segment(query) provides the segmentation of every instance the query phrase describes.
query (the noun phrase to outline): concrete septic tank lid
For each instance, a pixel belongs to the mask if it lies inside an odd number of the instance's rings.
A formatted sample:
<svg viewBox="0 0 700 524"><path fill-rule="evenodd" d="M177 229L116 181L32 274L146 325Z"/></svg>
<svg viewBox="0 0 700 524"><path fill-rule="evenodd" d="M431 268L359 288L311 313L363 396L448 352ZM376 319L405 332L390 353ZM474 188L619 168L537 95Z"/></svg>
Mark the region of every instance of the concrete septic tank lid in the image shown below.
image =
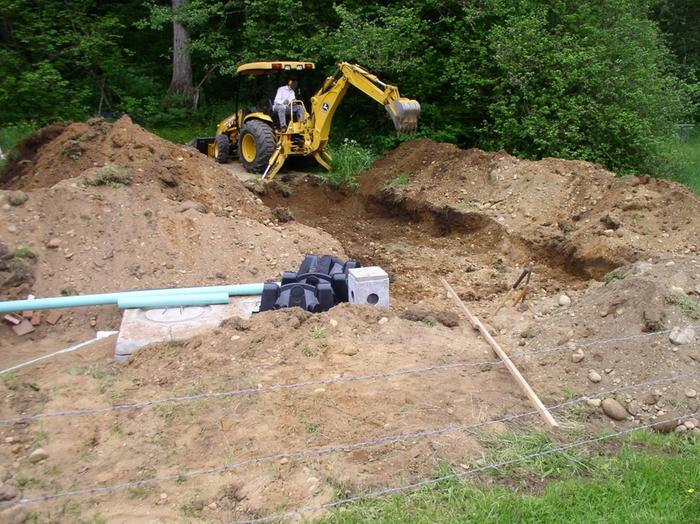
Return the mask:
<svg viewBox="0 0 700 524"><path fill-rule="evenodd" d="M240 297L231 297L229 304L221 305L183 307L148 309L128 309L124 310L121 326L115 347L115 358L122 361L126 360L140 348L149 344L168 341L183 340L215 329L225 320L233 317L250 318L252 313L259 310L260 302L260 296L242 296Z"/></svg>

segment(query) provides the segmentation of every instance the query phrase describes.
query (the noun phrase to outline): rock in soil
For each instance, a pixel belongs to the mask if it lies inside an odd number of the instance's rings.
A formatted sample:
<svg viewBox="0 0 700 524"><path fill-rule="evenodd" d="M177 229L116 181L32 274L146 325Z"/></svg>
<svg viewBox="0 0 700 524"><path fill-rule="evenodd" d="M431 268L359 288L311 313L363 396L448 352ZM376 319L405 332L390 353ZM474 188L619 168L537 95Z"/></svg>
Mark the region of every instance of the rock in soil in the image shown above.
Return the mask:
<svg viewBox="0 0 700 524"><path fill-rule="evenodd" d="M602 378L600 374L594 370L590 370L588 374L588 378L591 382L596 383L597 383L601 382Z"/></svg>
<svg viewBox="0 0 700 524"><path fill-rule="evenodd" d="M278 221L286 223L294 220L294 216L288 208L284 207L277 207L272 210L273 214Z"/></svg>
<svg viewBox="0 0 700 524"><path fill-rule="evenodd" d="M627 418L628 414L627 410L617 401L611 398L606 398L602 403L602 408L604 413L609 417L615 420L623 420Z"/></svg>
<svg viewBox="0 0 700 524"><path fill-rule="evenodd" d="M0 485L0 501L6 501L11 500L19 496L19 492L16 487L9 485Z"/></svg>
<svg viewBox="0 0 700 524"><path fill-rule="evenodd" d="M584 360L585 356L582 350L580 348L571 354L571 361L574 363L579 363Z"/></svg>
<svg viewBox="0 0 700 524"><path fill-rule="evenodd" d="M653 425L651 428L660 433L669 433L675 430L678 425L677 420L670 420L668 421L664 421Z"/></svg>
<svg viewBox="0 0 700 524"><path fill-rule="evenodd" d="M695 337L695 332L693 328L687 327L683 328L679 327L674 327L669 335L669 339L673 344L678 345L684 345L692 343Z"/></svg>
<svg viewBox="0 0 700 524"><path fill-rule="evenodd" d="M50 456L49 455L43 448L38 448L31 453L29 457L29 461L33 463L36 463L46 459Z"/></svg>
<svg viewBox="0 0 700 524"><path fill-rule="evenodd" d="M30 515L29 509L24 506L16 506L0 511L0 522L7 524L21 524L27 521Z"/></svg>
<svg viewBox="0 0 700 524"><path fill-rule="evenodd" d="M199 202L196 202L188 200L188 201L183 202L180 206L178 210L180 212L185 212L192 209L200 213L205 214L207 213L207 207L203 204Z"/></svg>
<svg viewBox="0 0 700 524"><path fill-rule="evenodd" d="M17 191L13 191L8 194L8 202L13 206L19 206L24 204L28 199L28 195L24 192L19 190Z"/></svg>
<svg viewBox="0 0 700 524"><path fill-rule="evenodd" d="M698 395L697 394L696 390L692 389L687 389L685 392L685 396L688 398L694 398Z"/></svg>

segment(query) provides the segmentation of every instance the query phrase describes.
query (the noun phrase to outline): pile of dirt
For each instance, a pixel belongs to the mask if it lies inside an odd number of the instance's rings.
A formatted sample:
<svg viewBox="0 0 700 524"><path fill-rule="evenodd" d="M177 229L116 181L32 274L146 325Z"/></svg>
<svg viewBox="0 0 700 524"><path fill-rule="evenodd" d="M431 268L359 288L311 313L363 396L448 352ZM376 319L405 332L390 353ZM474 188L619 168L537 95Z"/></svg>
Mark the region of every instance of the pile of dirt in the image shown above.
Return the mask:
<svg viewBox="0 0 700 524"><path fill-rule="evenodd" d="M495 331L504 334L502 341L515 352L538 352L543 348L567 346L566 350L538 355L533 359L538 365L528 369L528 376L541 393L555 395L565 393L571 396L589 395L658 378L694 373L698 375L660 384L651 388L629 390L616 395L635 423L651 423L655 420L697 412L700 408L696 393L700 388L700 257L663 257L652 263L643 261L617 268L607 282L592 282L585 290L572 290L535 302L530 309L531 317L510 309L504 309L488 321ZM648 403L651 394L660 401ZM610 342L591 344L596 339Z"/></svg>
<svg viewBox="0 0 700 524"><path fill-rule="evenodd" d="M120 183L110 177L111 172L122 174L123 181L139 185L147 184L159 189L165 198L180 201L197 201L216 214L226 214L228 207L232 207L248 217L266 217L270 213L255 203L255 197L245 190L241 182L223 167L213 162L203 162L203 156L192 148L171 143L152 134L132 122L127 115L111 124L100 118L63 125L52 125L37 132L20 143L0 176L1 189L29 191L51 187L63 180L74 178L76 183L93 184Z"/></svg>
<svg viewBox="0 0 700 524"><path fill-rule="evenodd" d="M126 116L112 125L101 120L70 124L59 133L41 131L29 140L33 146L19 149L28 153L28 158L18 158L8 167L12 177L0 192L0 241L9 253L0 264L0 299L25 298L29 292L38 297L168 287L257 282L278 278L284 270L295 270L307 252L344 256L341 246L327 234L287 219L281 221L228 170L190 148L169 143L136 126ZM50 335L61 337L54 344L91 336L93 330L118 328L120 312L115 308L90 308L65 313L60 326L42 326L34 333L21 339L26 345ZM4 322L0 326L0 348L13 347L18 358L17 340ZM38 146L41 137L50 139Z"/></svg>
<svg viewBox="0 0 700 524"><path fill-rule="evenodd" d="M598 165L587 162L548 158L538 161L520 160L504 152L490 153L476 149L462 150L452 145L422 140L407 143L384 156L359 180L365 191L404 212L442 215L444 227L462 226L471 230L496 229L498 234L516 239L532 251L535 258L556 259L572 273L598 278L617 266L662 253L684 254L697 253L700 248L700 200L687 188L677 183L644 176L619 177Z"/></svg>
<svg viewBox="0 0 700 524"><path fill-rule="evenodd" d="M510 382L505 370L468 368L356 382L327 384L161 406L89 417L45 419L40 426L46 437L41 445L50 458L34 465L28 458L38 429L20 424L4 430L0 456L13 477L27 476L48 481L52 470L62 474L50 479L51 490L63 490L233 464L265 455L371 440L380 437L479 422L528 409L526 399ZM108 348L83 354L80 359L69 356L32 369L31 380L41 391L33 390L20 379L11 392L0 387L9 400L0 407L1 418L19 412L52 411L130 401L360 375L453 362L475 362L491 359L488 347L466 333L461 325L453 328L406 320L378 308L342 305L324 314L312 315L297 309L262 313L247 321L229 321L213 332L181 343L160 344L141 349L127 366L113 364ZM425 439L409 439L308 459L280 457L213 475L205 475L177 482L165 482L97 497L81 507L84 517L98 511L103 518L133 521L193 517L223 522L262 515L274 509L328 502L335 492L350 494L390 482L397 485L433 474L442 461L467 464L482 457L478 440L468 433L455 431ZM39 484L24 487L24 497L43 491Z"/></svg>
<svg viewBox="0 0 700 524"><path fill-rule="evenodd" d="M508 290L524 265L533 265L533 293L541 297L566 289L584 287L590 279L599 279L619 265L667 254L696 254L700 248L700 199L678 183L644 177L619 177L592 163L547 158L539 161L520 160L502 152L490 153L475 149L467 150L427 140L415 140L387 153L359 177L360 189L355 192L339 192L314 185L309 178L287 181L292 191L270 191L261 198L271 207L287 207L299 222L323 229L340 240L348 254L366 264L377 264L389 271L393 279L392 293L401 308L426 303L436 308L444 299L437 277L444 276L461 288L462 297L468 301L489 302Z"/></svg>
<svg viewBox="0 0 700 524"><path fill-rule="evenodd" d="M187 518L227 522L315 504L378 487L397 486L434 475L443 461L465 470L485 460L479 432L450 431L301 457L254 458L487 421L533 409L503 366L492 364L493 352L456 313L438 278L445 277L484 321L547 406L677 374L700 372L699 330L688 327L700 324L700 202L682 186L645 177L618 177L591 163L546 159L534 162L419 139L386 155L360 177L361 189L350 193L331 191L303 175L259 190L267 208L225 169L185 147L168 144L123 120L111 126L99 121L68 126L52 141L32 150L30 162L12 164L13 178L0 193L0 259L26 264L25 282L0 292L7 296L30 290L39 296L152 287L262 281L297 266L305 252L347 255L391 273L392 310L343 305L316 316L297 310L268 312L226 323L204 336L142 348L127 365L113 362L113 342L102 341L87 349L37 364L0 383L0 417L312 381L304 386L85 416L0 427L0 481L21 486L23 497L248 462L227 472L150 484L81 500L80 506L59 500L40 507L37 513L72 520L94 517L133 522ZM698 411L699 376L603 394L624 411L615 421L596 399L554 411L563 428L555 437L567 441L584 431L617 430ZM22 343L0 331L0 365L61 347L59 339L86 339L97 329L117 327L116 308L69 312L53 332L41 330ZM534 269L529 297L517 310L508 303L497 315L490 314L526 263ZM429 372L376 374L459 363ZM515 421L479 427L490 432L514 428ZM42 447L46 458L29 459L36 447ZM538 418L519 421L541 429Z"/></svg>
<svg viewBox="0 0 700 524"><path fill-rule="evenodd" d="M381 487L402 485L431 476L445 462L466 470L484 461L483 431L498 433L518 426L542 427L538 417L480 426L478 432L451 431L307 457L285 457L285 453L370 441L384 437L479 423L533 410L503 366L485 364L343 382L343 378L458 363L476 364L495 359L491 349L463 320L455 320L453 310L401 316L374 308L342 305L317 316L296 309L262 313L249 320L230 320L209 334L178 343L157 344L140 350L126 367L112 362L110 346L40 365L15 382L0 410L0 416L98 406L136 401L312 381L306 386L152 407L88 417L45 419L40 426L15 425L4 431L0 455L11 477L33 477L58 491L243 463L223 474L208 474L175 482L162 482L93 498L81 505L81 514L130 520L191 517L225 522L329 502L336 495L352 495ZM676 346L666 333L649 335L644 319L651 305L634 301L636 288L645 297L669 297L657 303L664 320L660 328L686 325L698 318L689 301L697 301L700 259L683 257L623 267L620 279L568 294L571 304L563 308L549 300L535 302L525 313L506 308L489 321L496 337L547 405L700 369L698 341ZM586 431L619 430L698 411L699 376L630 389L600 398L616 399L626 411L625 419L617 421L604 414L599 401L581 402L552 412L563 427L556 435L565 440ZM49 458L34 464L29 458L33 444L39 439ZM26 485L23 497L41 494L41 484ZM608 344L584 345L587 340L617 338ZM588 378L591 368L601 374L598 383ZM565 346L558 352L539 353L554 346ZM57 502L40 511L61 510ZM442 318L450 327L431 319ZM312 382L339 379L338 383Z"/></svg>

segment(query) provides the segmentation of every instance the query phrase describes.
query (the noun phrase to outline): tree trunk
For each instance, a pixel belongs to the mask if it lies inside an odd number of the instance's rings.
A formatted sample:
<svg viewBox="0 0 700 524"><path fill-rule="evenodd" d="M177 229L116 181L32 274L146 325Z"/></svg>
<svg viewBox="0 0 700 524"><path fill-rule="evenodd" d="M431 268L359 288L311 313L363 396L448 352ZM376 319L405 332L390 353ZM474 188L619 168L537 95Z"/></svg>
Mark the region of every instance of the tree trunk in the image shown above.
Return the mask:
<svg viewBox="0 0 700 524"><path fill-rule="evenodd" d="M174 18L173 23L173 64L172 77L169 89L169 94L181 96L186 104L192 105L194 96L191 56L189 48L189 30ZM172 0L172 6L174 15L180 7L187 3L187 0Z"/></svg>

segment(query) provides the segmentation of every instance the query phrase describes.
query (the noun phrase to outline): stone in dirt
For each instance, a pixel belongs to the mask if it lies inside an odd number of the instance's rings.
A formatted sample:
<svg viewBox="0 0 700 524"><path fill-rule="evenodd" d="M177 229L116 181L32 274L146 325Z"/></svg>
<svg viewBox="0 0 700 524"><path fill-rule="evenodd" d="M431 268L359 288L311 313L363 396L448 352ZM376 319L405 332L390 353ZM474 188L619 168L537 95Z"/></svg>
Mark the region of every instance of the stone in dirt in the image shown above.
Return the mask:
<svg viewBox="0 0 700 524"><path fill-rule="evenodd" d="M574 363L579 363L584 360L585 356L582 350L579 348L571 354L571 361Z"/></svg>
<svg viewBox="0 0 700 524"><path fill-rule="evenodd" d="M288 208L284 207L277 207L272 210L273 214L278 221L283 222L289 222L295 219L292 213Z"/></svg>
<svg viewBox="0 0 700 524"><path fill-rule="evenodd" d="M27 507L23 506L15 506L10 508L0 511L0 522L3 522L5 524L21 524L27 521L30 516L30 513Z"/></svg>
<svg viewBox="0 0 700 524"><path fill-rule="evenodd" d="M613 419L618 421L623 420L627 418L628 414L627 410L616 400L611 398L606 398L602 403L602 408L604 413L609 417Z"/></svg>
<svg viewBox="0 0 700 524"><path fill-rule="evenodd" d="M571 300L569 296L565 294L561 294L563 295L560 295L558 301L559 305L565 307L571 305Z"/></svg>
<svg viewBox="0 0 700 524"><path fill-rule="evenodd" d="M694 398L698 395L697 394L696 390L692 389L687 389L685 392L685 396L688 398Z"/></svg>
<svg viewBox="0 0 700 524"><path fill-rule="evenodd" d="M594 399L589 399L587 400L587 404L592 407L597 408L601 406L602 402L602 400L598 398L592 398Z"/></svg>
<svg viewBox="0 0 700 524"><path fill-rule="evenodd" d="M46 247L50 249L57 249L61 244L61 240L55 237L53 238L52 238L46 243Z"/></svg>
<svg viewBox="0 0 700 524"><path fill-rule="evenodd" d="M19 206L24 204L28 199L28 195L24 192L19 190L17 191L13 191L9 193L8 198L8 202L13 206Z"/></svg>
<svg viewBox="0 0 700 524"><path fill-rule="evenodd" d="M47 459L49 456L48 452L47 452L42 448L38 448L31 453L29 457L29 461L33 463L36 463Z"/></svg>
<svg viewBox="0 0 700 524"><path fill-rule="evenodd" d="M660 433L669 433L675 430L678 424L676 420L670 420L668 421L664 421L653 425L651 428Z"/></svg>
<svg viewBox="0 0 700 524"><path fill-rule="evenodd" d="M189 200L183 202L179 207L178 211L182 213L192 209L200 213L205 214L207 213L207 209L205 205L199 202L189 201Z"/></svg>
<svg viewBox="0 0 700 524"><path fill-rule="evenodd" d="M591 382L596 383L597 383L601 382L602 378L600 374L594 370L590 370L588 374L588 378Z"/></svg>
<svg viewBox="0 0 700 524"><path fill-rule="evenodd" d="M19 496L19 492L16 487L9 485L0 485L0 501L6 501L11 500Z"/></svg>
<svg viewBox="0 0 700 524"><path fill-rule="evenodd" d="M692 343L695 337L695 332L693 328L687 327L683 328L679 327L674 327L669 335L669 339L673 344L678 345L684 345Z"/></svg>

